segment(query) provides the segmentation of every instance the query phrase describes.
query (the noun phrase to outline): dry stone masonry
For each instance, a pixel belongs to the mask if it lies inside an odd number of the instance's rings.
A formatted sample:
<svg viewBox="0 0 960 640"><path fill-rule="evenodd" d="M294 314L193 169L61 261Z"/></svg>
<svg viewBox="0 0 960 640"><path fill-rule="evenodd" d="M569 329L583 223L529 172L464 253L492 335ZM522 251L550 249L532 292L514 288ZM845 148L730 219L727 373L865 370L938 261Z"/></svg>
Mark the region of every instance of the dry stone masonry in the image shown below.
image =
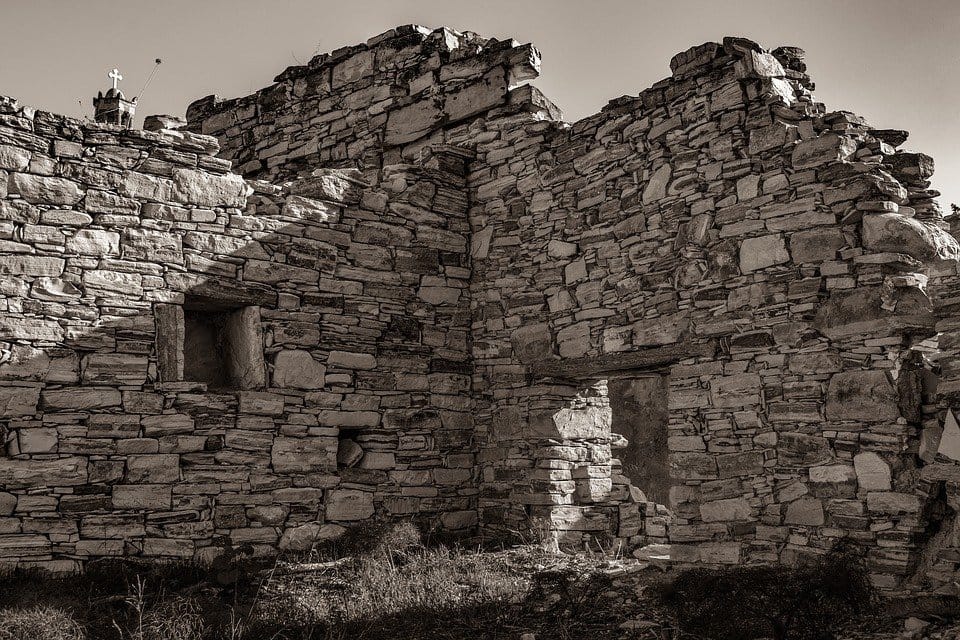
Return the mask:
<svg viewBox="0 0 960 640"><path fill-rule="evenodd" d="M540 54L530 45L408 25L283 71L269 88L239 99L203 98L187 108L187 121L151 116L145 130L79 122L5 101L0 104L0 414L5 446L0 463L0 562L70 570L100 555L213 558L228 546L250 545L258 553L303 549L367 519L413 518L442 532L497 535L539 526L562 544L616 547L698 563L794 562L849 537L867 546L872 577L884 589L957 590L960 433L953 411L960 403L960 249L930 190L931 158L901 149L906 132L875 129L851 112L830 112L814 99L801 50L784 46L770 52L738 37L695 47L672 58L670 77L573 125L533 86Z"/></svg>

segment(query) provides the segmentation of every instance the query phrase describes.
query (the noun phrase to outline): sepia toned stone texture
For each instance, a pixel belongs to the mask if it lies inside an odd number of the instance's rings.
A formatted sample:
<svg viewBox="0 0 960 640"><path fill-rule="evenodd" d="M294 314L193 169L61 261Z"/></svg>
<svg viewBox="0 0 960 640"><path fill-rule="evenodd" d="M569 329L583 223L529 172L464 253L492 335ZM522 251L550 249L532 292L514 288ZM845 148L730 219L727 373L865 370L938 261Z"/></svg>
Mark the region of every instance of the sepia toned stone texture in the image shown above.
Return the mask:
<svg viewBox="0 0 960 640"><path fill-rule="evenodd" d="M534 46L410 24L282 71L271 86L237 99L203 98L188 106L186 123L152 117L147 131L78 121L0 99L0 512L12 532L0 534L4 562L53 563L119 555L211 558L227 545L301 551L370 519L404 518L460 535L542 530L560 544L617 549L669 544L674 559L715 563L791 561L850 537L864 544L873 581L887 589L917 583L955 595L960 549L927 535L956 500L956 424L944 419L960 402L957 243L930 187L932 159L896 149L905 137L817 102L799 48L764 49L741 38L698 46L673 57L671 76L572 125L529 81L540 73ZM626 406L657 419L621 430L656 450L656 464L619 432ZM631 478L657 477L657 487L633 486ZM620 398L630 388L658 398Z"/></svg>

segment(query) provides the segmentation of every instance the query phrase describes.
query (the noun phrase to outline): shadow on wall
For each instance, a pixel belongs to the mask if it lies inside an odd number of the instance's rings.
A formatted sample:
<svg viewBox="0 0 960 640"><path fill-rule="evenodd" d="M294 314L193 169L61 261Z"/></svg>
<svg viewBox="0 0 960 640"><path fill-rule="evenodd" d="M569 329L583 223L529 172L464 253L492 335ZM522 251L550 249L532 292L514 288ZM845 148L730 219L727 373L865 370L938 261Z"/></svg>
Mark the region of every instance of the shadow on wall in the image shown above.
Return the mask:
<svg viewBox="0 0 960 640"><path fill-rule="evenodd" d="M661 545L667 543L670 515L666 507L647 497L645 487L624 474L624 465L618 455L630 446L628 440L612 428L619 421L639 432L650 432L651 439L666 438L666 424L637 424L628 413L625 417L611 403L606 378L578 381L555 379L528 386L519 402L492 406L494 436L500 444L500 459L484 469L485 489L480 498L483 523L495 529L520 529L531 526L560 547L625 551L648 545ZM665 477L641 476L660 487L671 484L663 450L664 465L656 470ZM658 548L656 554L668 553L665 548Z"/></svg>
<svg viewBox="0 0 960 640"><path fill-rule="evenodd" d="M418 519L449 532L467 532L476 526L468 341L468 268L462 211L428 211L449 176L428 164L422 171L385 169L385 188L367 188L346 172L323 172L280 189L259 183L245 213L223 208L195 209L155 203L144 204L142 218L98 216L92 229L89 214L63 210L43 211L42 218L72 231L58 256L7 254L4 270L18 270L19 281L5 281L6 295L18 305L1 318L0 407L6 457L0 464L0 561L68 569L87 557L129 555L211 558L224 545L252 544L258 553L308 549L314 542L339 534L347 524L377 515ZM22 227L27 238L43 230L33 220ZM23 199L3 200L26 207L26 187L19 187Z"/></svg>

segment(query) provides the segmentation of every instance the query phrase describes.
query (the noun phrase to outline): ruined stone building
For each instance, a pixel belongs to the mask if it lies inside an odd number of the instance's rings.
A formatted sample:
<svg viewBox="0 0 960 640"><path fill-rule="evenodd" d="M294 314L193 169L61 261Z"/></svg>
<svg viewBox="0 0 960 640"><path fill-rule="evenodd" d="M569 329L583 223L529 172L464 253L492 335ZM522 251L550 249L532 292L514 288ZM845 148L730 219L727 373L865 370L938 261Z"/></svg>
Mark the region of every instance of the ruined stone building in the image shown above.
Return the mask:
<svg viewBox="0 0 960 640"><path fill-rule="evenodd" d="M533 46L407 25L284 71L271 86L238 100L202 99L189 106L185 125L167 117L148 118L144 129L75 120L0 100L0 562L68 570L101 556L214 558L224 547L248 545L255 553L302 549L368 519L411 518L440 532L497 535L543 526L563 544L642 548L688 563L793 562L848 537L864 544L878 586L952 591L960 558L957 528L960 431L950 409L960 401L960 250L930 191L931 158L899 149L907 133L873 128L851 112L830 112L814 99L800 49L784 46L769 53L743 38L697 46L672 58L670 77L573 125L529 81L538 75L539 55ZM117 92L99 96L98 113L129 117L133 104ZM123 115L101 102L128 102Z"/></svg>

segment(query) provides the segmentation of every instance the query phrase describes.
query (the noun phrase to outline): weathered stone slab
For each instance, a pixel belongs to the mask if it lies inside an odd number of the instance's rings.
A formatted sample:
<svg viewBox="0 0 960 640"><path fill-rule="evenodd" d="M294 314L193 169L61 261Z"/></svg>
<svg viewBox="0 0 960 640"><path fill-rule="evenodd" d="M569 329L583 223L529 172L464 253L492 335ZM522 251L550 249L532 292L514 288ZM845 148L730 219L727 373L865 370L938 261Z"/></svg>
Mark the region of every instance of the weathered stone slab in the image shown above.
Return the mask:
<svg viewBox="0 0 960 640"><path fill-rule="evenodd" d="M739 260L741 272L750 272L789 262L790 258L783 236L779 233L770 235L744 239L740 244Z"/></svg>
<svg viewBox="0 0 960 640"><path fill-rule="evenodd" d="M0 260L0 275L12 275L17 276L40 277L60 276L63 272L65 263L63 259L54 257L25 255L1 255Z"/></svg>
<svg viewBox="0 0 960 640"><path fill-rule="evenodd" d="M273 386L283 388L293 388L314 390L323 388L325 383L326 367L313 358L309 352L301 350L283 350L278 353L274 361L273 370Z"/></svg>
<svg viewBox="0 0 960 640"><path fill-rule="evenodd" d="M865 452L854 455L854 463L859 489L865 491L874 491L885 492L891 490L892 475L890 467L876 452Z"/></svg>
<svg viewBox="0 0 960 640"><path fill-rule="evenodd" d="M292 472L303 473L326 470L336 467L337 445L336 438L313 437L301 438L293 438L279 437L274 439L271 451L271 464L275 472Z"/></svg>
<svg viewBox="0 0 960 640"><path fill-rule="evenodd" d="M788 525L815 526L822 526L825 522L823 506L822 502L818 498L803 497L788 503L784 519L784 523Z"/></svg>
<svg viewBox="0 0 960 640"><path fill-rule="evenodd" d="M752 509L749 503L745 498L740 497L707 502L703 503L699 506L701 518L704 522L728 522L747 521L754 520Z"/></svg>
<svg viewBox="0 0 960 640"><path fill-rule="evenodd" d="M68 388L44 390L41 395L43 409L48 411L67 410L73 410L77 411L89 409L100 409L121 406L121 394L119 390L112 388L96 388L68 387Z"/></svg>
<svg viewBox="0 0 960 640"><path fill-rule="evenodd" d="M0 418L11 418L19 416L31 416L36 414L40 395L40 387L2 386L0 390Z"/></svg>
<svg viewBox="0 0 960 640"><path fill-rule="evenodd" d="M81 380L86 384L114 384L139 385L145 382L147 374L148 360L147 356L117 353L98 353L85 356L81 361Z"/></svg>
<svg viewBox="0 0 960 640"><path fill-rule="evenodd" d="M867 422L893 421L900 417L897 392L885 371L849 371L835 374L831 377L827 392L826 409L827 420L852 420Z"/></svg>
<svg viewBox="0 0 960 640"><path fill-rule="evenodd" d="M49 487L61 487L76 486L86 484L88 480L86 458L74 456L54 459L32 459L28 460L6 459L0 466L0 486L10 489Z"/></svg>
<svg viewBox="0 0 960 640"><path fill-rule="evenodd" d="M28 202L34 204L59 205L73 206L84 196L78 184L68 179L19 173L10 173L8 188L10 193L17 193Z"/></svg>
<svg viewBox="0 0 960 640"><path fill-rule="evenodd" d="M849 160L856 150L856 142L851 137L828 133L818 137L799 142L794 148L792 155L792 162L795 169L802 169L820 166L826 163Z"/></svg>
<svg viewBox="0 0 960 640"><path fill-rule="evenodd" d="M325 515L327 520L334 521L350 521L363 520L372 516L374 512L373 494L369 492L343 489L344 490L330 490L327 494L325 505Z"/></svg>
<svg viewBox="0 0 960 640"><path fill-rule="evenodd" d="M234 207L241 208L245 206L247 195L247 185L241 176L234 174L218 175L186 168L174 168L172 172L172 184L174 197L168 199L177 202L187 203L203 207Z"/></svg>
<svg viewBox="0 0 960 640"><path fill-rule="evenodd" d="M960 246L955 238L936 225L895 213L873 213L863 217L862 223L864 248L877 252L889 252L904 253L924 262L936 262L940 261L955 262L960 258Z"/></svg>
<svg viewBox="0 0 960 640"><path fill-rule="evenodd" d="M151 484L174 483L180 481L180 456L175 454L159 454L155 455L131 455L126 458L126 473L124 481L131 484Z"/></svg>
<svg viewBox="0 0 960 640"><path fill-rule="evenodd" d="M73 236L67 239L65 247L66 252L99 256L119 253L119 241L120 237L118 233L100 230L88 229L82 229Z"/></svg>

